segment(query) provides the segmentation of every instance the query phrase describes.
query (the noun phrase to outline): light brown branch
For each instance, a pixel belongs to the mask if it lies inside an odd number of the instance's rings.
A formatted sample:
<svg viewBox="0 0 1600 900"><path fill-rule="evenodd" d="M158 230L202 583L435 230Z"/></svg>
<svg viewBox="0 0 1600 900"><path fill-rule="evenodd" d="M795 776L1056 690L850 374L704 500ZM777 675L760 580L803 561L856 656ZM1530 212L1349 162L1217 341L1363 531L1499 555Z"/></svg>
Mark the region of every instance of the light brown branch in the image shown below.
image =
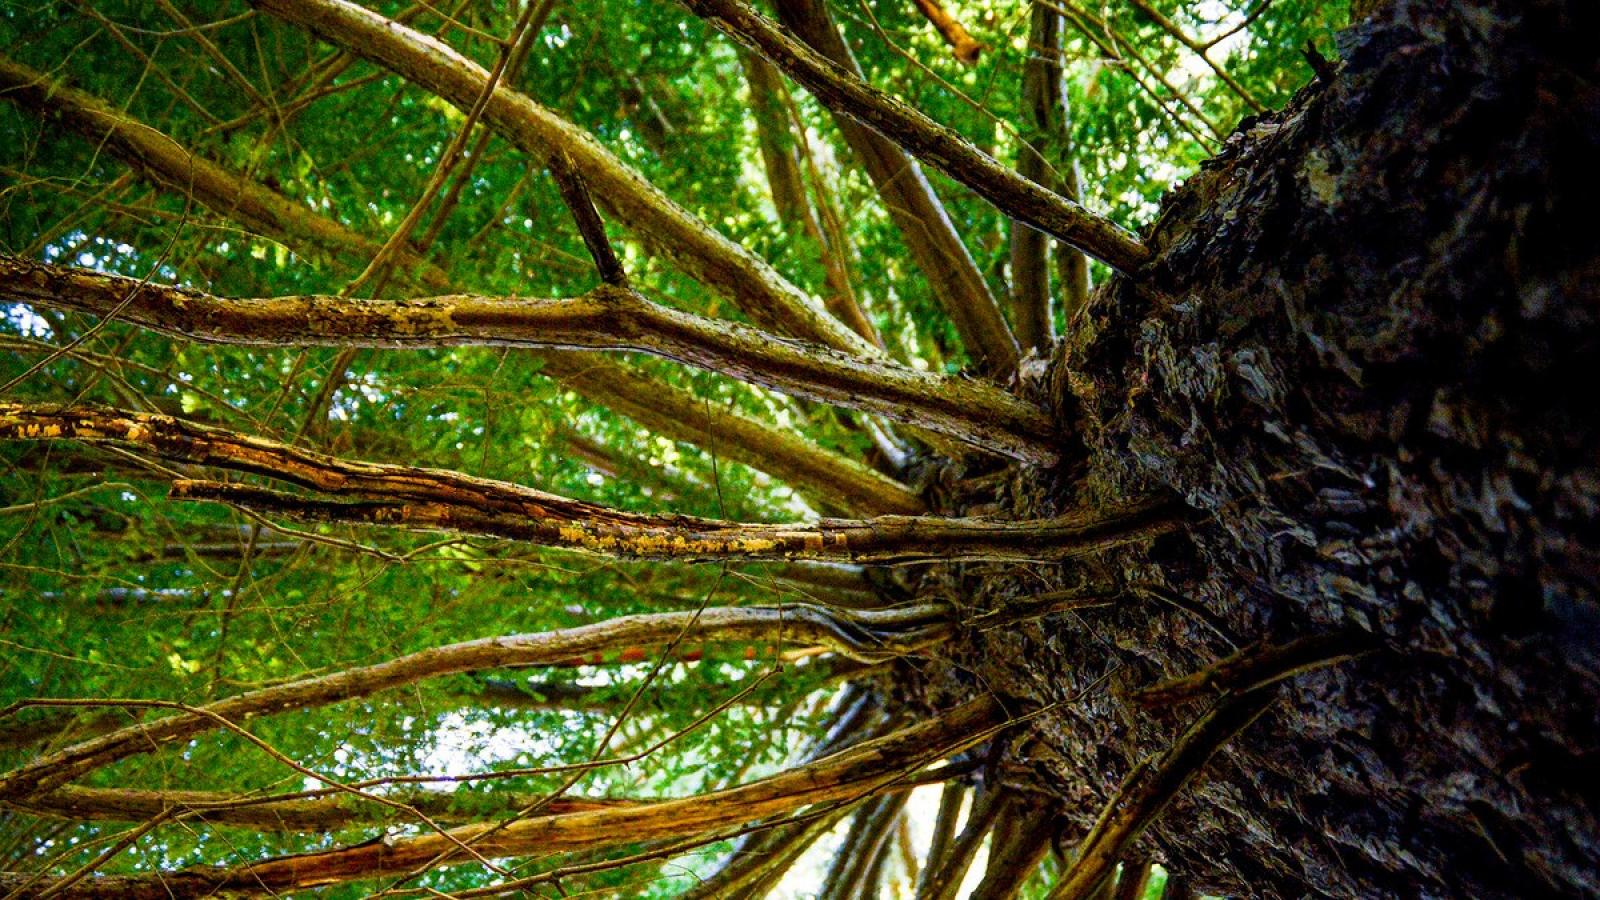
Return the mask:
<svg viewBox="0 0 1600 900"><path fill-rule="evenodd" d="M1011 218L1044 231L1080 249L1124 273L1135 273L1151 253L1133 234L1077 204L1018 175L953 131L878 89L862 82L848 71L784 34L771 22L737 0L681 0L686 7L741 44L763 55L810 91L828 109L853 118L901 146L911 154L979 194Z"/></svg>
<svg viewBox="0 0 1600 900"><path fill-rule="evenodd" d="M835 122L849 147L869 176L917 265L982 371L1005 377L1014 371L1020 353L997 302L916 159L868 125L835 110ZM818 54L855 79L863 76L852 54L826 10L824 0L787 0L776 7L782 23Z"/></svg>
<svg viewBox="0 0 1600 900"><path fill-rule="evenodd" d="M323 295L244 299L224 298L93 271L36 263L0 254L0 300L121 317L141 326L192 339L218 343L290 347L303 346L417 348L448 346L481 346L640 351L714 371L797 396L857 409L932 430L972 445L1045 466L1056 461L1060 443L1044 410L986 382L922 372L888 361L855 357L816 345L807 345L741 325L700 317L655 304L628 287L604 285L579 298L553 300L455 295L393 301L374 301ZM618 266L609 277L622 277Z"/></svg>
<svg viewBox="0 0 1600 900"><path fill-rule="evenodd" d="M488 97L482 120L518 148L540 159L555 151L565 152L603 205L626 227L711 289L733 300L755 323L856 354L874 355L877 349L830 315L816 299L788 282L763 261L681 207L621 161L593 137L522 94L502 85ZM488 81L488 72L447 45L346 0L255 0L256 7L390 70L463 109L469 109Z"/></svg>
<svg viewBox="0 0 1600 900"><path fill-rule="evenodd" d="M308 249L333 254L357 269L378 252L380 245L331 220L310 214L307 208L266 189L249 189L235 174L193 152L165 134L130 119L94 97L61 84L46 75L0 56L0 98L51 117L51 121L81 136L137 169L145 178L194 198L213 210L263 234L286 236ZM416 284L447 291L449 282L442 271L404 251L400 257L407 270L415 273Z"/></svg>
<svg viewBox="0 0 1600 900"><path fill-rule="evenodd" d="M726 608L620 617L592 625L532 634L483 639L433 648L383 662L249 692L191 712L135 724L40 757L0 777L0 802L10 803L43 793L120 759L153 751L162 745L220 728L222 722L240 723L255 716L320 706L363 697L424 679L477 670L556 663L625 647L663 645L681 635L696 641L773 641L821 645L862 658L884 658L919 648L944 634L941 607L834 614L809 606L789 605L774 607ZM10 713L28 704L14 704Z"/></svg>
<svg viewBox="0 0 1600 900"><path fill-rule="evenodd" d="M102 897L111 894L132 900L196 897L220 892L277 893L407 871L440 856L445 866L465 862L456 846L468 842L488 858L565 852L705 833L786 814L805 807L861 797L895 787L902 777L987 738L1005 723L999 705L986 697L885 737L747 785L702 796L606 810L535 816L505 825L473 825L438 834L404 837L239 865L233 868L207 867L145 875L96 877L63 893L66 897ZM0 889L9 889L31 875L0 874Z"/></svg>
<svg viewBox="0 0 1600 900"><path fill-rule="evenodd" d="M543 372L662 435L701 446L722 457L744 463L813 494L823 506L858 513L916 513L924 509L921 499L909 488L851 458L816 446L791 429L778 428L730 409L710 406L692 392L664 384L620 363L556 351L542 351ZM0 97L62 124L127 162L152 182L172 190L265 235L284 241L301 254L328 253L357 271L377 252L378 245L353 231L234 172L207 161L146 124L124 116L97 99L60 84L43 74L0 56ZM420 272L421 286L449 291L453 287L442 271L407 261L406 269Z"/></svg>
<svg viewBox="0 0 1600 900"><path fill-rule="evenodd" d="M956 59L971 66L977 62L985 46L974 38L961 23L935 0L914 0L914 4L926 19L932 24L952 50Z"/></svg>
<svg viewBox="0 0 1600 900"><path fill-rule="evenodd" d="M935 867L932 863L924 869L922 881L918 885L916 900L954 900L965 877L984 839L990 832L1003 809L1003 796L998 789L991 787L975 797L966 822L955 842Z"/></svg>
<svg viewBox="0 0 1600 900"><path fill-rule="evenodd" d="M98 788L65 785L47 794L16 802L12 808L37 816L80 821L145 821L160 815L267 831L329 832L357 826L380 824L395 817L394 808L375 807L356 795L343 793L328 797L288 800L262 800L235 794L205 791ZM418 810L436 822L453 825L516 812L534 802L537 797L509 792L485 793L466 806L450 793L423 788L382 795L402 805ZM621 800L560 798L546 808L553 814L619 808L635 801Z"/></svg>
<svg viewBox="0 0 1600 900"><path fill-rule="evenodd" d="M1052 812L1027 798L1018 796L1005 806L1001 821L993 831L988 862L982 879L967 900L1010 900L1015 897L1049 850L1054 833Z"/></svg>
<svg viewBox="0 0 1600 900"><path fill-rule="evenodd" d="M513 484L446 470L346 460L260 438L157 414L7 403L0 405L0 440L65 440L131 446L170 461L212 466L276 479L321 493L317 496L292 495L244 484L181 480L173 482L173 497L224 502L260 512L311 521L360 523L489 536L611 555L646 558L818 560L888 564L944 560L1058 560L1092 553L1178 529L1187 516L1168 501L1145 501L1114 509L1089 509L1046 520L1008 521L962 518L888 516L864 520L825 520L812 524L750 524L694 517L630 513Z"/></svg>

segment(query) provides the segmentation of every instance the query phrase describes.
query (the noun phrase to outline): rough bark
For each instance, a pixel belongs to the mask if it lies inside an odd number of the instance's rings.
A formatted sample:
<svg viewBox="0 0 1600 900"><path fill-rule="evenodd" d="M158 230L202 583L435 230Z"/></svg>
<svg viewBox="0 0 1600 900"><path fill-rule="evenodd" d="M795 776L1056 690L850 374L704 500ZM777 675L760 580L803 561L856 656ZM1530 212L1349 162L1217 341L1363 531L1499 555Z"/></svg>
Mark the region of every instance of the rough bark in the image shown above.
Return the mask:
<svg viewBox="0 0 1600 900"><path fill-rule="evenodd" d="M1592 3L1398 2L1342 38L1343 64L1307 88L1285 112L1247 122L1224 152L1170 199L1148 242L1157 256L1142 283L1119 278L1097 292L1058 368L1057 390L1080 410L1091 475L1082 495L1108 497L1168 486L1213 517L1210 526L1114 556L1111 565L1145 590L1145 601L976 636L944 685L1074 703L1045 714L1029 758L1011 758L1010 777L1054 789L1079 834L1137 761L1165 752L1194 707L1146 709L1115 685L1136 688L1200 670L1254 640L1276 644L1353 627L1386 649L1284 682L1280 703L1228 744L1129 851L1180 872L1199 893L1263 897L1511 897L1588 895L1600 879L1595 752L1600 743L1597 577L1600 565L1600 432L1587 386L1599 347L1600 233L1591 223L1600 199L1600 70L1590 37L1600 29ZM1021 476L1005 492L1017 515L1082 497ZM1038 572L1015 582L990 578L972 602L1003 607L1010 592L1036 589Z"/></svg>

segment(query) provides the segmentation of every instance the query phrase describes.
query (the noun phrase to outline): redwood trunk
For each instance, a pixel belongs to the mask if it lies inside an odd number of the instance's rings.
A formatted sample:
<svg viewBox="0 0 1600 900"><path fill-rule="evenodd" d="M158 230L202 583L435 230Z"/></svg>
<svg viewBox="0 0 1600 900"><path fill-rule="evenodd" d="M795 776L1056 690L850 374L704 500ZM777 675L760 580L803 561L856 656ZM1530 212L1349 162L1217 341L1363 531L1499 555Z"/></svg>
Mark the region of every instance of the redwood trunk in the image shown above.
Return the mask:
<svg viewBox="0 0 1600 900"><path fill-rule="evenodd" d="M1089 495L1099 499L1170 488L1211 516L1204 527L1115 553L1110 565L1148 599L975 634L931 696L987 691L1037 702L1070 701L1041 718L1041 742L1009 760L1010 779L1057 795L1077 839L1133 764L1160 752L1202 707L1190 703L1145 711L1123 691L1196 670L1255 640L1282 641L1354 627L1375 634L1383 651L1293 679L1270 711L1225 748L1133 848L1130 858L1159 860L1205 894L1275 897L1515 897L1592 894L1600 880L1600 726L1595 709L1600 690L1600 430L1591 371L1600 354L1600 176L1600 68L1591 38L1600 31L1593 3L1478 3L1401 2L1343 36L1338 66L1313 82L1285 111L1248 123L1219 157L1170 198L1148 242L1157 258L1137 282L1119 276L1099 290L1058 362L1053 387L1064 416L1078 420ZM1078 576L1071 564L1040 578L969 580L954 593L993 608ZM999 494L1022 517L1085 500L1023 473ZM993 502L975 489L958 503Z"/></svg>

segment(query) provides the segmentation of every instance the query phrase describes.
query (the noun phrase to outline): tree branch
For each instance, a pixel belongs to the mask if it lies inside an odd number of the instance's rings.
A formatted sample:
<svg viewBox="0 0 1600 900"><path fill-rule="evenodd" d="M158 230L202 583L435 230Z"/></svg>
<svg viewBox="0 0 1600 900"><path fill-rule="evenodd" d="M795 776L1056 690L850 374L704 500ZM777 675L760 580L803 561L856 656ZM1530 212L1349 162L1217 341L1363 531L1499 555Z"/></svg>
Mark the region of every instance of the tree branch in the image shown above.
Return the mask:
<svg viewBox="0 0 1600 900"><path fill-rule="evenodd" d="M318 492L325 496L292 495L244 484L181 480L173 483L173 497L217 501L309 521L388 525L421 530L477 534L552 546L639 558L821 560L888 564L945 560L1057 560L1088 554L1181 528L1188 516L1171 502L1145 501L1114 509L1089 509L1050 519L1010 522L965 518L887 516L863 520L823 520L814 524L750 524L685 516L630 513L513 484L446 470L348 460L163 415L100 409L0 403L0 440L65 440L133 446L171 461L212 466L276 479Z"/></svg>
<svg viewBox="0 0 1600 900"><path fill-rule="evenodd" d="M595 624L547 632L482 639L428 649L380 663L286 683L242 694L194 711L131 725L40 757L0 777L0 803L14 803L50 790L123 758L152 751L166 744L220 728L224 722L239 723L255 716L321 706L362 697L429 678L483 669L549 664L632 646L657 646L678 640L709 641L782 641L786 643L819 644L857 658L878 659L910 652L942 637L948 629L944 608L925 605L904 610L834 613L810 606L787 605L771 607L722 608L620 617ZM28 706L25 701L5 711L9 713Z"/></svg>
<svg viewBox="0 0 1600 900"><path fill-rule="evenodd" d="M599 199L628 228L705 285L732 300L758 324L860 355L875 355L876 348L831 316L819 301L782 278L769 265L675 203L588 134L522 94L502 85L489 97L482 120L522 151L541 159L556 151L565 152ZM488 72L447 45L346 0L252 0L257 8L386 68L464 110L470 108L488 81Z"/></svg>
<svg viewBox="0 0 1600 900"><path fill-rule="evenodd" d="M458 846L466 842L487 858L566 852L673 837L697 835L791 813L804 807L860 798L897 786L900 780L931 763L985 740L1006 724L997 702L984 697L921 723L826 758L743 786L701 796L612 809L530 817L505 825L477 824L438 834L402 837L245 864L233 868L207 867L144 875L99 877L65 891L64 897L103 897L111 893L131 900L197 897L219 892L276 893L408 871L440 859L442 866L465 863ZM0 890L11 890L33 875L0 874Z"/></svg>
<svg viewBox="0 0 1600 900"><path fill-rule="evenodd" d="M143 822L160 815L265 831L330 832L357 826L381 824L396 817L394 808L377 807L357 795L342 793L327 797L287 800L265 800L242 795L205 791L100 788L65 785L45 795L29 798L7 805L32 815L79 821ZM513 814L541 798L507 790L474 795L473 802L465 804L452 793L424 788L384 794L384 798L416 810L441 824L462 824L492 816ZM630 800L558 798L545 808L553 814L609 809L635 804Z"/></svg>
<svg viewBox="0 0 1600 900"><path fill-rule="evenodd" d="M1129 847L1187 785L1198 774L1221 746L1248 727L1271 705L1278 692L1271 686L1225 697L1196 719L1166 751L1135 766L1106 804L1089 834L1081 844L1074 861L1050 894L1050 900L1086 900L1107 882Z"/></svg>
<svg viewBox="0 0 1600 900"><path fill-rule="evenodd" d="M1042 465L1057 461L1059 442L1043 409L985 382L922 372L884 360L866 359L776 336L742 325L697 316L655 304L630 288L605 285L579 298L550 300L456 295L394 301L376 301L323 295L250 299L222 298L187 289L161 286L126 277L27 261L0 254L0 299L123 318L138 325L182 337L216 343L290 347L307 346L417 348L448 346L484 346L637 351L649 353L802 397L865 411L948 435L972 445ZM611 278L622 278L620 266L612 266Z"/></svg>
<svg viewBox="0 0 1600 900"><path fill-rule="evenodd" d="M883 339L862 308L853 285L848 263L851 249L841 230L833 220L825 187L816 179L817 204L814 214L801 171L802 153L809 169L815 170L807 148L795 140L789 112L792 101L785 90L781 73L763 58L742 48L739 57L746 78L760 151L772 199L780 222L790 231L804 233L816 248L822 264L829 294L825 301L828 309L864 338L882 349Z"/></svg>
<svg viewBox="0 0 1600 900"><path fill-rule="evenodd" d="M357 271L381 250L379 244L331 220L313 214L305 207L266 189L244 189L237 175L193 152L169 136L133 120L90 95L61 85L49 76L0 56L0 98L40 113L137 169L147 179L198 201L229 218L263 234L281 235L305 248L333 255ZM442 271L402 249L396 258L410 275L408 282L437 290L448 290L450 281Z"/></svg>
<svg viewBox="0 0 1600 900"><path fill-rule="evenodd" d="M1212 692L1235 692L1264 687L1284 679L1354 659L1377 649L1378 643L1372 634L1356 629L1300 638L1280 645L1255 645L1245 648L1198 671L1132 691L1129 696L1135 702L1145 706L1164 706L1200 698Z"/></svg>
<svg viewBox="0 0 1600 900"><path fill-rule="evenodd" d="M995 837L991 844L989 859L982 879L967 900L1013 900L1049 850L1054 833L1054 812L1041 802L1018 795L1009 802L1002 814L1002 822L994 830ZM1008 840L999 839L1003 833Z"/></svg>
<svg viewBox="0 0 1600 900"><path fill-rule="evenodd" d="M1011 218L1055 236L1127 274L1135 273L1151 253L1134 235L1080 205L1026 179L992 159L960 135L882 91L862 82L848 71L782 33L773 23L736 0L681 0L686 7L741 44L763 55L810 91L828 109L853 118L904 148L909 153L978 193Z"/></svg>
<svg viewBox="0 0 1600 900"><path fill-rule="evenodd" d="M1007 377L1014 371L1019 356L1018 347L990 289L917 161L894 143L853 118L835 113L835 122L845 140L872 181L915 262L982 371ZM781 22L816 52L859 80L862 76L856 61L827 12L823 0L785 0L776 6Z"/></svg>
<svg viewBox="0 0 1600 900"><path fill-rule="evenodd" d="M562 197L573 217L579 232L604 284L625 288L628 284L627 276L605 232L604 224L594 206L592 198L582 177L575 169L569 155L558 150L547 157L547 165Z"/></svg>
<svg viewBox="0 0 1600 900"><path fill-rule="evenodd" d="M985 47L973 37L962 24L935 0L914 0L914 4L926 19L932 24L952 50L956 59L965 64L972 65L976 63Z"/></svg>
<svg viewBox="0 0 1600 900"><path fill-rule="evenodd" d="M777 428L730 409L709 406L695 394L660 382L618 362L553 351L543 351L544 373L660 434L710 449L716 454L749 465L813 494L825 506L857 513L917 513L925 508L920 498L907 487L853 459L817 446L790 429ZM330 252L355 270L362 268L379 245L233 171L209 163L150 126L117 113L96 98L54 82L48 76L0 57L0 99L10 100L85 136L98 147L114 154L151 180L274 239L284 241L299 252ZM443 272L423 266L420 273L426 286L450 291L453 287Z"/></svg>

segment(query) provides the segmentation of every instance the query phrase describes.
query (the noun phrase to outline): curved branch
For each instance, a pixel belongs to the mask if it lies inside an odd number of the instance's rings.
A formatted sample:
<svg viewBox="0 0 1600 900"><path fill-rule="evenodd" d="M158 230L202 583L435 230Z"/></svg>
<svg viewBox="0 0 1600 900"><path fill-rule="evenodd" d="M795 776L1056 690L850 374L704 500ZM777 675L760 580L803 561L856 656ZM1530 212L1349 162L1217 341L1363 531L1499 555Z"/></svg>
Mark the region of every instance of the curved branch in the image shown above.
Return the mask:
<svg viewBox="0 0 1600 900"><path fill-rule="evenodd" d="M587 133L521 93L502 85L489 96L481 119L522 151L541 158L554 151L564 152L600 202L641 239L659 247L664 255L704 284L732 300L758 324L856 354L873 356L878 350L827 312L820 302L787 281L762 260L676 204ZM255 7L385 68L466 111L482 95L489 73L447 45L346 0L252 0Z"/></svg>
<svg viewBox="0 0 1600 900"><path fill-rule="evenodd" d="M1076 203L1025 178L1001 164L953 130L853 76L850 72L788 36L763 16L736 0L682 0L685 6L737 42L763 55L812 93L828 109L853 118L904 148L908 152L979 194L1011 218L1044 231L1123 272L1132 274L1150 257L1150 251L1133 234Z"/></svg>
<svg viewBox="0 0 1600 900"><path fill-rule="evenodd" d="M698 445L715 454L749 465L810 493L825 506L857 513L918 513L925 507L911 489L853 459L817 446L790 429L778 428L729 409L710 406L691 392L662 383L622 363L554 351L542 351L543 371L592 400L608 407L667 437ZM75 131L127 163L151 181L277 240L282 240L298 252L327 251L358 271L377 251L377 243L235 172L207 161L150 126L116 112L97 98L55 82L47 75L0 57L0 99L8 100ZM426 286L450 291L454 287L440 271L424 266L419 277Z"/></svg>
<svg viewBox="0 0 1600 900"><path fill-rule="evenodd" d="M191 290L145 283L138 279L28 261L0 254L0 299L104 315L113 314L141 326L187 338L216 343L287 347L315 346L407 348L477 346L636 351L657 355L797 396L869 412L941 433L979 447L1038 464L1055 463L1060 443L1044 410L987 382L920 372L891 362L855 357L822 346L805 344L742 325L697 316L655 304L628 287L604 285L577 299L530 299L454 295L394 301L377 301L318 295L251 299L222 298Z"/></svg>
<svg viewBox="0 0 1600 900"><path fill-rule="evenodd" d="M1021 354L996 300L917 161L897 145L851 117L835 113L834 120L843 138L873 183L918 268L924 273L933 293L956 326L963 344L984 371L1008 376L1014 370ZM828 13L823 0L786 0L776 6L781 21L815 51L858 79L863 77L850 50Z"/></svg>
<svg viewBox="0 0 1600 900"><path fill-rule="evenodd" d="M811 606L787 605L774 607L722 608L620 617L596 624L547 632L482 639L432 648L380 663L260 689L181 714L132 725L40 757L0 777L0 803L13 803L55 788L113 762L256 716L325 705L363 697L428 678L475 670L548 664L629 647L656 646L679 640L708 641L765 641L822 645L857 658L878 659L910 652L940 638L946 629L943 607L922 606L904 610L831 613Z"/></svg>
<svg viewBox="0 0 1600 900"><path fill-rule="evenodd" d="M822 560L887 564L948 560L1049 561L1084 555L1174 530L1184 525L1185 514L1171 503L1146 501L1115 509L1091 509L1044 520L1006 521L966 518L888 516L862 520L827 519L808 524L752 524L685 516L630 513L505 482L445 470L346 460L256 437L160 415L94 408L0 403L0 440L65 440L133 446L171 461L212 466L278 479L326 496L293 495L244 484L180 480L173 484L173 497L217 501L304 520L389 525L421 530L469 533L612 555L646 558Z"/></svg>
<svg viewBox="0 0 1600 900"><path fill-rule="evenodd" d="M956 59L963 63L970 65L975 65L986 46L974 38L962 24L935 0L913 0L918 9L951 48Z"/></svg>
<svg viewBox="0 0 1600 900"><path fill-rule="evenodd" d="M308 799L260 801L241 795L207 791L98 788L65 785L45 795L28 798L9 805L32 815L66 820L144 822L161 815L266 831L327 832L358 826L380 824L396 817L394 808L378 807L351 793ZM418 789L382 795L445 825L463 824L490 816L512 814L539 801L541 797L505 791L477 794L468 805L450 792ZM544 808L553 814L613 809L636 804L630 800L557 798Z"/></svg>
<svg viewBox="0 0 1600 900"><path fill-rule="evenodd" d="M465 842L488 858L575 851L664 838L698 835L788 814L808 806L858 799L891 788L922 767L985 740L1006 724L997 702L983 697L927 721L823 759L743 786L700 796L613 809L531 817L506 824L471 825L442 834L395 838L223 868L207 867L144 875L99 877L67 888L62 897L116 896L133 899L198 897L221 892L275 893L356 880L433 864L452 865L469 861L458 849ZM33 874L0 874L0 889L14 888Z"/></svg>
<svg viewBox="0 0 1600 900"><path fill-rule="evenodd" d="M300 246L335 256L358 270L379 252L381 245L330 219L310 214L306 207L267 189L242 189L239 176L193 152L168 135L132 120L95 97L59 84L52 77L0 56L0 98L48 116L50 121L76 133L135 168L144 177L164 187L192 197L214 211L263 234L281 235ZM449 279L442 271L402 249L396 259L410 275L406 281L434 289L449 289Z"/></svg>
<svg viewBox="0 0 1600 900"><path fill-rule="evenodd" d="M1225 697L1188 726L1168 750L1135 766L1102 810L1096 822L1079 847L1075 860L1049 895L1051 900L1087 900L1108 881L1128 848L1184 788L1197 775L1221 746L1249 726L1266 711L1278 694L1271 686Z"/></svg>

